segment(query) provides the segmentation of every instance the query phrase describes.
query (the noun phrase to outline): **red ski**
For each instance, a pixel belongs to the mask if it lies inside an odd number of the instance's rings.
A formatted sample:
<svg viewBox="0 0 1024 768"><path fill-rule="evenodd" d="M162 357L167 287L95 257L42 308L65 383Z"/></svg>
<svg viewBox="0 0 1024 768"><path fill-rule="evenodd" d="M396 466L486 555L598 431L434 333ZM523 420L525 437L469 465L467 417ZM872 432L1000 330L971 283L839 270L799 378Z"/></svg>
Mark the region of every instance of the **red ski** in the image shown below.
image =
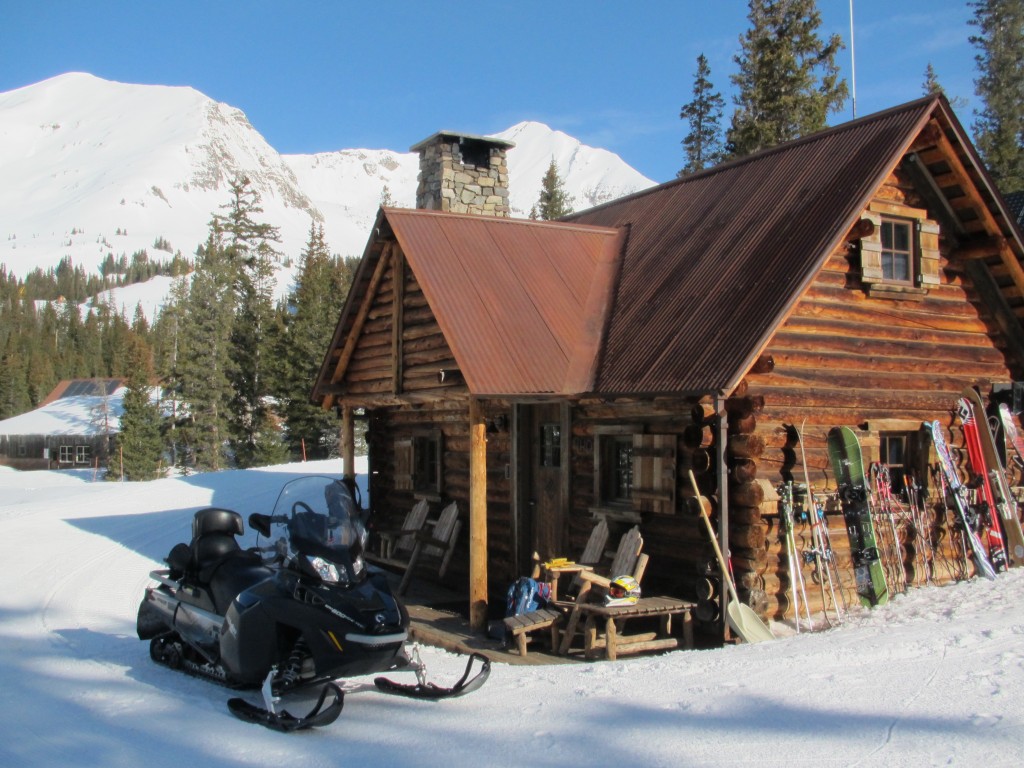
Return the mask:
<svg viewBox="0 0 1024 768"><path fill-rule="evenodd" d="M987 541L990 561L997 572L1007 569L1007 552L999 520L996 501L992 490L981 442L978 424L971 402L966 398L959 398L957 413L961 422L971 470L973 477L970 485L977 484L986 508L981 515L987 527Z"/></svg>

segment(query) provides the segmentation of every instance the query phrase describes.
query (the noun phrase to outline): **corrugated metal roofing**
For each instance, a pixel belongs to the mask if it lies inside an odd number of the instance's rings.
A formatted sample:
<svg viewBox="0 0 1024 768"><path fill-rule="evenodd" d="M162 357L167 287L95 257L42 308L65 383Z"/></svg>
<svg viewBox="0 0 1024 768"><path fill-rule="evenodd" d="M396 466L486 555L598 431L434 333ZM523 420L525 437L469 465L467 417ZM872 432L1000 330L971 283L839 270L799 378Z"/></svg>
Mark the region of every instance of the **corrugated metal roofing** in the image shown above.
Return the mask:
<svg viewBox="0 0 1024 768"><path fill-rule="evenodd" d="M737 385L820 268L864 210L872 195L905 155L931 117L950 114L943 97L927 97L550 223L399 209L382 209L331 346L336 353L352 329L353 297L364 293L385 240L395 234L471 390L476 395L729 393ZM326 396L333 357L328 351L313 397ZM970 144L954 125L957 142Z"/></svg>
<svg viewBox="0 0 1024 768"><path fill-rule="evenodd" d="M594 389L602 393L670 393L730 391L740 379L775 327L867 204L869 197L902 156L935 107L935 98L920 100L568 217L564 221L630 229Z"/></svg>
<svg viewBox="0 0 1024 768"><path fill-rule="evenodd" d="M573 393L589 389L619 258L621 232L602 227L450 214L424 210L387 209L384 214L456 358L470 391L478 395Z"/></svg>

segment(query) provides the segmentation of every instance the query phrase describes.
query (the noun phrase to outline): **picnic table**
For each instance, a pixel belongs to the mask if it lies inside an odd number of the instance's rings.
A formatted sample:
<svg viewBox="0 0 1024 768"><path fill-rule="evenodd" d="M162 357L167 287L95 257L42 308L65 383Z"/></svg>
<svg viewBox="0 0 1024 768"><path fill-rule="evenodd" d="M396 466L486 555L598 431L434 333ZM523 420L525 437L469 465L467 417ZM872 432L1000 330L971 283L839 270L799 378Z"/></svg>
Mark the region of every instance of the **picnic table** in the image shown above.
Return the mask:
<svg viewBox="0 0 1024 768"><path fill-rule="evenodd" d="M693 649L693 627L691 610L696 604L670 597L645 597L630 605L608 606L597 603L579 603L572 610L578 616L570 618L570 626L577 623L571 619L585 618L584 633L584 651L587 659L597 658L603 653L608 660L614 660L620 655L658 650L667 650L679 647L679 638L672 634L671 620L673 616L682 616L683 644L686 649ZM626 623L639 618L649 619L658 618L658 628L654 631L625 634Z"/></svg>

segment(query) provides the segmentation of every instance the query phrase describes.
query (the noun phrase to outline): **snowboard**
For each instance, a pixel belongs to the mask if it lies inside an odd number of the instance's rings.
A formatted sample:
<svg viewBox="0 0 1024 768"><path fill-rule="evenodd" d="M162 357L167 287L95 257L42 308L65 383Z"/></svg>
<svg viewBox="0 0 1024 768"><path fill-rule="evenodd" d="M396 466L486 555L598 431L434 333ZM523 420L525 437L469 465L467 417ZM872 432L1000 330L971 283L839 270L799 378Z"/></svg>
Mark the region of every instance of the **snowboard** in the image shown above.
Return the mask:
<svg viewBox="0 0 1024 768"><path fill-rule="evenodd" d="M829 431L827 439L828 451L838 486L839 497L850 541L857 593L862 604L870 608L888 602L888 589L877 543L870 509L868 487L865 476L860 444L855 433L849 427L835 427Z"/></svg>
<svg viewBox="0 0 1024 768"><path fill-rule="evenodd" d="M1001 460L991 431L989 427L984 405L978 392L973 387L967 387L961 392L971 407L978 444L981 451L981 460L986 468L977 470L985 473L985 479L989 481L989 491L993 496L992 502L1000 520L1004 544L1012 565L1024 565L1024 533L1018 516L1016 503L1010 492L1005 469Z"/></svg>
<svg viewBox="0 0 1024 768"><path fill-rule="evenodd" d="M970 522L966 502L963 496L963 487L945 439L940 422L936 420L925 424L932 439L941 472L946 481L960 520L970 545L972 559L978 574L990 580L995 580L996 572L986 554L983 546Z"/></svg>

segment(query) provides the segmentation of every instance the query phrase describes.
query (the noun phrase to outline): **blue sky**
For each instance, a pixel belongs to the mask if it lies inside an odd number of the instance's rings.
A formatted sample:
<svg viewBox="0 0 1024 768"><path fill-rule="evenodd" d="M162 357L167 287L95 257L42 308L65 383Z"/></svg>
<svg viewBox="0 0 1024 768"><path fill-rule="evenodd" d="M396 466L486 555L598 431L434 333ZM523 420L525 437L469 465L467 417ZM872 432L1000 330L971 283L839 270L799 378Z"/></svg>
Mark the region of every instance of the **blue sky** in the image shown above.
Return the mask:
<svg viewBox="0 0 1024 768"><path fill-rule="evenodd" d="M656 182L671 179L684 162L680 141L687 131L678 111L691 97L697 55L707 55L713 83L727 101L725 123L732 110L730 75L735 74L739 38L748 26L745 0L581 0L431 1L265 0L131 0L0 0L0 92L22 87L65 72L82 71L120 82L189 86L244 111L255 128L282 154L309 153L349 148L385 148L401 151L440 129L482 134L500 131L522 120L536 120L614 153ZM975 48L969 44L971 9L965 0L854 0L857 115L861 116L919 97L929 61L949 95L964 100L957 113L969 131L974 119ZM848 44L838 61L851 85L849 0L819 0L823 36L837 31ZM851 119L850 102L831 122Z"/></svg>

